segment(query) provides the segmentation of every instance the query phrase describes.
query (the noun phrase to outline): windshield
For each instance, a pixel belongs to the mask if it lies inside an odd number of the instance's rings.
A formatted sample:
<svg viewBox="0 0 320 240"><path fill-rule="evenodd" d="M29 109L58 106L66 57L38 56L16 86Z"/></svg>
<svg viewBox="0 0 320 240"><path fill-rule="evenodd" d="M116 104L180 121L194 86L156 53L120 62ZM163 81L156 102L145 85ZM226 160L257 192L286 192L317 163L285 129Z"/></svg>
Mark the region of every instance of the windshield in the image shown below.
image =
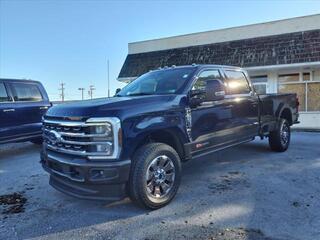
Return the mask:
<svg viewBox="0 0 320 240"><path fill-rule="evenodd" d="M172 69L160 70L149 72L141 76L123 88L116 96L130 96L147 95L170 94L175 94L181 91L185 84L190 78L194 74L192 74L195 70L195 68L178 68Z"/></svg>

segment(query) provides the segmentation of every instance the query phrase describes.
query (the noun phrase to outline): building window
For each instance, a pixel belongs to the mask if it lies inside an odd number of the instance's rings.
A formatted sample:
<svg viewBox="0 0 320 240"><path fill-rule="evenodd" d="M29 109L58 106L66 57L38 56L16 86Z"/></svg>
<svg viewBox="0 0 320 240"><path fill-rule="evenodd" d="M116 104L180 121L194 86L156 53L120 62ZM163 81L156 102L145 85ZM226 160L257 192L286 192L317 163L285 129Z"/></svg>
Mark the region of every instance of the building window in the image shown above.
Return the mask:
<svg viewBox="0 0 320 240"><path fill-rule="evenodd" d="M306 84L307 86L307 111L320 111L320 82L311 82Z"/></svg>
<svg viewBox="0 0 320 240"><path fill-rule="evenodd" d="M300 111L306 111L305 102L306 104L306 91L305 84L301 83L297 83L293 84L279 84L278 88L278 92L281 93L296 93L298 97L300 105L299 108Z"/></svg>
<svg viewBox="0 0 320 240"><path fill-rule="evenodd" d="M298 97L300 104L299 109L303 112L320 111L320 81L313 81L311 72L301 72L303 73L282 74L278 76L278 93L296 93Z"/></svg>
<svg viewBox="0 0 320 240"><path fill-rule="evenodd" d="M278 76L278 81L279 83L283 83L298 82L299 80L299 73L294 73L292 74L282 74Z"/></svg>
<svg viewBox="0 0 320 240"><path fill-rule="evenodd" d="M267 82L268 80L267 75L264 75L260 76L254 76L250 77L253 87L258 94L266 94L267 90Z"/></svg>

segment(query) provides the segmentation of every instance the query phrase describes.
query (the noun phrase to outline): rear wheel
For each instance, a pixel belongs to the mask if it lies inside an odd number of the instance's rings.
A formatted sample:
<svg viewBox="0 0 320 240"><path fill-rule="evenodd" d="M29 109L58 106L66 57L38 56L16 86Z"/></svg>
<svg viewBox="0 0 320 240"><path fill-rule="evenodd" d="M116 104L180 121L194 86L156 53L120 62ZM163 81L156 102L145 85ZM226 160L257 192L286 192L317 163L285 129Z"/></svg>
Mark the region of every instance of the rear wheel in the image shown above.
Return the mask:
<svg viewBox="0 0 320 240"><path fill-rule="evenodd" d="M168 145L161 143L151 143L141 147L134 156L130 175L129 186L129 194L131 199L140 206L151 209L157 209L162 207L169 203L173 199L176 194L180 184L181 174L181 165L179 156L175 150Z"/></svg>
<svg viewBox="0 0 320 240"><path fill-rule="evenodd" d="M278 123L277 129L274 131L270 132L269 137L269 143L270 147L273 151L282 152L286 151L288 149L290 142L291 134L289 122L285 119L280 119Z"/></svg>

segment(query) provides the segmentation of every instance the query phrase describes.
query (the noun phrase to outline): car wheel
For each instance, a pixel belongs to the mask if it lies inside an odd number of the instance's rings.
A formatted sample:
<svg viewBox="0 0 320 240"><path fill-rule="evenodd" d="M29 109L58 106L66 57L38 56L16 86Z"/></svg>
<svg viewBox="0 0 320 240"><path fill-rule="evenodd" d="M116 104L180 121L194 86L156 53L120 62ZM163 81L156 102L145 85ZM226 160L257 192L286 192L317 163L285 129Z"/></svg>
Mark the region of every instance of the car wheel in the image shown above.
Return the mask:
<svg viewBox="0 0 320 240"><path fill-rule="evenodd" d="M289 122L285 119L280 119L278 123L277 129L274 131L270 132L269 137L269 143L270 147L273 151L282 152L286 151L288 149L290 142L291 135L290 126Z"/></svg>
<svg viewBox="0 0 320 240"><path fill-rule="evenodd" d="M157 209L162 207L169 203L175 196L179 187L181 178L181 162L179 156L175 150L168 145L161 143L150 143L139 148L134 156L131 169L129 183L129 196L137 205L150 209Z"/></svg>

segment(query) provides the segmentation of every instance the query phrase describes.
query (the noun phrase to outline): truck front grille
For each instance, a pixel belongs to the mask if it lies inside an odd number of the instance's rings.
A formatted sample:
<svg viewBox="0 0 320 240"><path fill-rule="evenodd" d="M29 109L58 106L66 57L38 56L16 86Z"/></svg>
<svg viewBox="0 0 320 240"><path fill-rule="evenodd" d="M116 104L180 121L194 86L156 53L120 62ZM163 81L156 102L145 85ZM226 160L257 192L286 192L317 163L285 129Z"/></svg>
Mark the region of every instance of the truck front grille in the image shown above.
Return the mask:
<svg viewBox="0 0 320 240"><path fill-rule="evenodd" d="M121 127L117 127L120 123L115 128L112 124L113 128L111 134L98 134L93 132L93 128L99 126L105 126L106 122L91 122L81 121L51 120L45 117L43 121L43 132L44 146L49 150L62 153L90 158L110 158L114 157L118 154L119 150L118 141L114 141L115 137L117 137L117 134L115 134L115 129L118 133ZM112 150L111 154L106 154L105 152L97 151L98 146L105 146L108 145L107 147ZM114 146L114 142L116 142L117 146Z"/></svg>

